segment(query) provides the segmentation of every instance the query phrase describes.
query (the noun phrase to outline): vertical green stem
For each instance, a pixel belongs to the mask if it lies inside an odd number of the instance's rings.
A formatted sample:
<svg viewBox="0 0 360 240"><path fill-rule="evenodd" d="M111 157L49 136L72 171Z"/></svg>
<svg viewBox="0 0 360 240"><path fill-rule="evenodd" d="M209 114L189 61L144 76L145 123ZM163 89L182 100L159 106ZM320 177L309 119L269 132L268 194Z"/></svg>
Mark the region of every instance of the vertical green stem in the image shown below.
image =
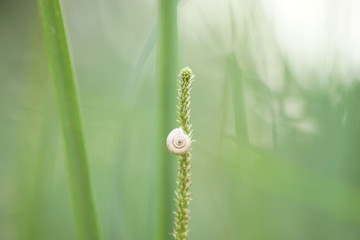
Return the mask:
<svg viewBox="0 0 360 240"><path fill-rule="evenodd" d="M243 80L244 76L243 72L239 67L233 54L230 54L228 61L228 67L229 77L231 78L233 94L233 101L235 120L235 125L237 141L238 147L245 144L249 144L249 136L247 123L246 108L244 92L244 85Z"/></svg>
<svg viewBox="0 0 360 240"><path fill-rule="evenodd" d="M188 239L188 234L189 212L190 214L189 205L191 199L189 190L191 183L190 170L191 172L191 153L189 152L180 157L179 162L178 174L177 179L178 187L176 191L176 204L175 223L174 236L176 240L184 240ZM180 126L189 137L191 138L192 133L190 121L190 88L193 77L192 70L189 68L184 68L180 73L179 96L179 105L178 109L179 117L178 122Z"/></svg>
<svg viewBox="0 0 360 240"><path fill-rule="evenodd" d="M38 0L40 12L42 17L43 27L48 53L48 57L51 73L53 79L59 115L60 116L67 155L67 162L70 190L73 202L74 213L77 224L79 239L88 240L95 240L99 239L99 235L92 194L89 177L88 166L82 127L77 93L77 89L67 42L64 24L59 0Z"/></svg>
<svg viewBox="0 0 360 240"><path fill-rule="evenodd" d="M173 127L176 117L173 109L176 104L175 100L176 90L176 81L175 77L178 69L177 63L178 55L177 24L177 0L159 0L159 23L158 62L159 79L158 92L158 133L158 157L159 161L157 165L157 187L158 189L156 199L156 215L154 228L155 232L152 239L161 240L165 240L171 238L171 232L173 227L172 222L173 217L172 212L174 204L173 201L173 194L175 187L173 180L176 175L176 162L171 160L173 157L163 146L168 133Z"/></svg>

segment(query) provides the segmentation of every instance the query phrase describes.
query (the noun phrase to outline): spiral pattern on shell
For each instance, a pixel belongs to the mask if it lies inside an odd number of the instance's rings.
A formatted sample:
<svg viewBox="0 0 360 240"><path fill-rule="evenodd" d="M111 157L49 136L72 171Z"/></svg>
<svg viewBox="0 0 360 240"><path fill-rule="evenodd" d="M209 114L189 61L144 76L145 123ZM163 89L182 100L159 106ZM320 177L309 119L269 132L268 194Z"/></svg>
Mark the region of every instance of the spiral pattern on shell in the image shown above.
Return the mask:
<svg viewBox="0 0 360 240"><path fill-rule="evenodd" d="M191 141L190 137L186 134L184 132L182 128L176 128L170 132L167 138L167 146L170 152L171 152L176 155L181 155L185 154L190 151L191 145Z"/></svg>

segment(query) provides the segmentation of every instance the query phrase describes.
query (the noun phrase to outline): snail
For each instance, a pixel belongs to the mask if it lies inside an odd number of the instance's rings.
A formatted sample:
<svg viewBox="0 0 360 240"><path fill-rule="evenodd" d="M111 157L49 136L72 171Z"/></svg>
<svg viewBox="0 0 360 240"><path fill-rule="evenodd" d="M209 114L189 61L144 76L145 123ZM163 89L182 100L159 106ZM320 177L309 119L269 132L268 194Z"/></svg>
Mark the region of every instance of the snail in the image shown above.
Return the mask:
<svg viewBox="0 0 360 240"><path fill-rule="evenodd" d="M170 152L176 155L182 155L188 153L191 147L191 140L189 136L184 132L182 128L174 128L169 134L167 138L167 146Z"/></svg>

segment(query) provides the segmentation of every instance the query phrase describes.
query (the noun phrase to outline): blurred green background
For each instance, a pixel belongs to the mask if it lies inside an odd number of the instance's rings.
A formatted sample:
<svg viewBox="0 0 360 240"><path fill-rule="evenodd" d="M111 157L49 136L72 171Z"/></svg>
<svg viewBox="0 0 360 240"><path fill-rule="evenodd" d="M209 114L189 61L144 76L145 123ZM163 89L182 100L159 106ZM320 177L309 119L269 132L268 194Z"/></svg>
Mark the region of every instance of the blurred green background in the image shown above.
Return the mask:
<svg viewBox="0 0 360 240"><path fill-rule="evenodd" d="M178 60L161 62L157 56L163 45L159 43L159 30L164 23L159 20L159 2L154 0L134 1L112 0L75 1L63 0L63 10L78 82L93 192L103 239L154 239L153 231L158 221L156 203L159 186L158 177L160 173L158 148L165 148L165 138L159 142L158 115L159 110L158 97L160 86L158 68L171 67L179 70L185 66L191 66L196 76L192 92L192 120L194 131L192 184L193 201L191 205L190 239L205 240L320 240L360 240L360 86L359 82L360 36L358 28L360 5L357 1L323 0L312 1L260 0L217 1L181 0L178 4ZM42 239L47 240L77 239L68 187L63 140L58 118L37 5L36 1L22 1L0 0L0 240ZM176 90L171 88L174 101L174 114L176 110ZM175 182L175 176L172 183L167 184L172 193ZM170 81L176 82L176 73ZM178 126L174 120L172 129Z"/></svg>

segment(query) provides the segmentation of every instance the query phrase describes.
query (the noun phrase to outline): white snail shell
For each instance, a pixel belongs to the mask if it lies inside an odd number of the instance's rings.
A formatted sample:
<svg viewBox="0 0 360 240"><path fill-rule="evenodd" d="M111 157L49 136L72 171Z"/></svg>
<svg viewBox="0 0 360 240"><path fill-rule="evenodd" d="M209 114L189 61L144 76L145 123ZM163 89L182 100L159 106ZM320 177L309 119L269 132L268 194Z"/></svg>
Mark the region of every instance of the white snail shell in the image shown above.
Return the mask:
<svg viewBox="0 0 360 240"><path fill-rule="evenodd" d="M191 145L191 141L190 137L186 134L184 132L182 128L176 128L170 132L167 138L167 146L170 152L171 152L176 155L181 155L185 154L190 151Z"/></svg>

